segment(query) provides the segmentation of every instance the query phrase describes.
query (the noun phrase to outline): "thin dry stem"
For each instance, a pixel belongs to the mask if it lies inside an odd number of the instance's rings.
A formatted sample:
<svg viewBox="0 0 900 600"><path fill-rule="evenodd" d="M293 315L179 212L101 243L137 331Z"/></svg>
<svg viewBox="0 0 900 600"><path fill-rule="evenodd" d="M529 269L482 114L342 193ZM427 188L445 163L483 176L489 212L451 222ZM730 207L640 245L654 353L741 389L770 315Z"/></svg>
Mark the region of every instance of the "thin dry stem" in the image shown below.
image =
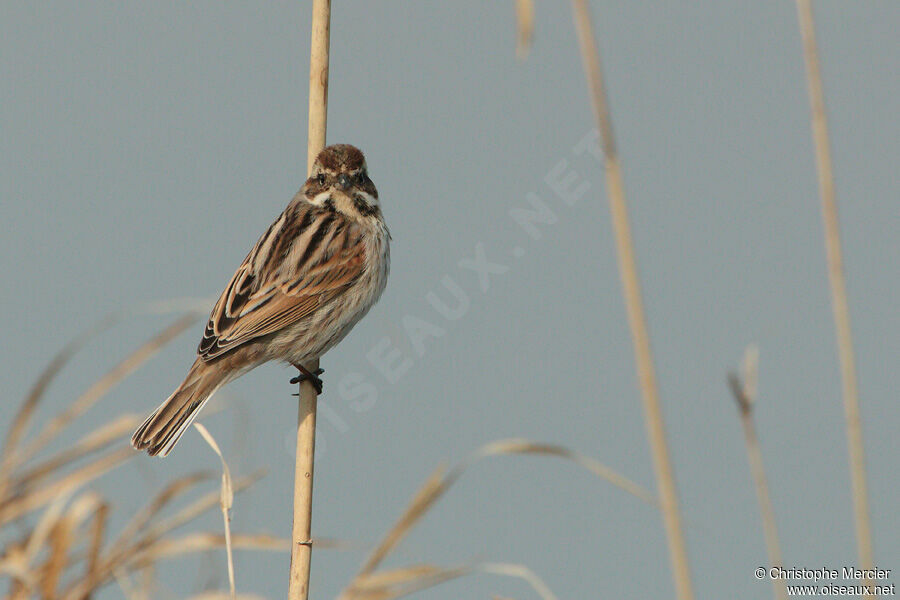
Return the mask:
<svg viewBox="0 0 900 600"><path fill-rule="evenodd" d="M232 507L234 495L231 480L230 470L218 445L214 438L209 432L204 425L195 422L194 426L199 432L203 438L219 457L223 468L220 496L220 503L223 517L229 584L232 598L236 596L235 587L234 567L232 549L232 541L230 525L230 511Z"/></svg>
<svg viewBox="0 0 900 600"><path fill-rule="evenodd" d="M753 417L753 410L756 399L757 365L755 349L751 347L745 353L743 364L743 381L735 374L730 374L728 379L731 390L738 405L750 470L760 510L768 559L770 567L782 567L783 563L772 501L770 495L760 446ZM778 600L786 600L787 595L786 581L780 578L773 578L772 583L775 596Z"/></svg>
<svg viewBox="0 0 900 600"><path fill-rule="evenodd" d="M289 600L307 600L309 591L310 567L312 547L311 527L317 393L310 381L300 383L295 471L294 501L289 591ZM311 173L315 158L325 145L326 137L329 63L330 19L331 0L313 0L309 88L308 147L307 172ZM317 360L304 366L312 372L319 368Z"/></svg>
<svg viewBox="0 0 900 600"><path fill-rule="evenodd" d="M859 562L861 569L874 568L869 511L864 449L859 409L856 369L843 264L839 225L832 170L832 163L822 80L819 63L812 9L810 0L797 0L798 17L802 38L812 122L812 128L821 201L828 270L840 365L847 434Z"/></svg>
<svg viewBox="0 0 900 600"><path fill-rule="evenodd" d="M626 204L622 172L618 157L605 93L600 60L594 37L589 10L585 0L573 0L574 18L593 109L599 130L605 158L607 185L624 296L632 338L645 418L658 485L674 581L679 600L688 600L694 597L678 502L678 495L669 453L643 305Z"/></svg>
<svg viewBox="0 0 900 600"><path fill-rule="evenodd" d="M97 381L63 411L52 419L13 459L15 464L20 464L28 460L59 434L66 426L85 412L114 387L135 371L193 323L197 318L195 314L188 314L180 318L129 355Z"/></svg>
<svg viewBox="0 0 900 600"><path fill-rule="evenodd" d="M460 567L447 569L429 564L418 564L400 568L383 571L356 578L352 586L342 593L339 600L392 600L410 595L416 592L433 587L450 580L458 578L471 572L471 567Z"/></svg>
<svg viewBox="0 0 900 600"><path fill-rule="evenodd" d="M517 39L516 51L517 57L521 60L527 57L533 41L534 25L534 5L533 0L515 0Z"/></svg>
<svg viewBox="0 0 900 600"><path fill-rule="evenodd" d="M105 502L98 507L94 515L93 525L90 532L90 542L85 569L85 579L88 589L93 589L97 584L97 571L109 514L109 505Z"/></svg>
<svg viewBox="0 0 900 600"><path fill-rule="evenodd" d="M4 502L0 508L0 525L5 524L39 508L54 499L64 494L71 493L88 482L97 478L134 457L134 453L130 447L120 447L96 459L92 462L76 470L66 474L53 482L28 493Z"/></svg>
<svg viewBox="0 0 900 600"><path fill-rule="evenodd" d="M499 440L486 444L474 452L460 465L456 467L455 472L459 473L472 464L488 456L518 454L532 454L558 457L570 460L626 492L655 507L660 508L659 500L648 490L595 459L570 450L562 446L535 442L525 439L513 438L511 439ZM447 478L455 480L456 476L452 475Z"/></svg>
<svg viewBox="0 0 900 600"><path fill-rule="evenodd" d="M507 563L486 563L479 566L479 570L491 574L522 579L530 585L542 600L558 600L557 596L550 589L544 581L531 569L523 565Z"/></svg>
<svg viewBox="0 0 900 600"><path fill-rule="evenodd" d="M538 443L523 439L508 439L491 442L480 447L449 470L440 465L419 489L403 513L368 557L358 573L340 596L341 600L395 598L382 590L375 594L372 581L381 581L375 571L423 517L458 479L474 464L490 456L530 454L553 456L570 460L609 482L658 508L658 502L648 491L594 459L579 454L561 446ZM466 574L465 570L454 569L444 573L455 573L454 577ZM542 593L546 586L535 585L535 589ZM525 571L518 570L520 575Z"/></svg>
<svg viewBox="0 0 900 600"><path fill-rule="evenodd" d="M18 489L22 486L31 486L47 476L57 472L66 466L90 454L104 449L121 440L125 433L132 431L141 422L142 418L135 415L124 415L101 426L87 434L74 444L62 450L56 454L20 475L15 475L10 478L12 489Z"/></svg>
<svg viewBox="0 0 900 600"><path fill-rule="evenodd" d="M13 420L3 445L3 460L0 466L0 481L4 481L13 465L11 457L26 433L28 425L37 405L40 401L50 384L67 363L91 340L114 325L118 320L113 316L107 316L84 332L69 341L53 358L36 380Z"/></svg>
<svg viewBox="0 0 900 600"><path fill-rule="evenodd" d="M217 504L231 505L228 487L201 498L167 519L156 521L161 510L207 477L200 473L175 480L126 524L113 544L105 544L110 512L109 503L97 493L77 490L136 455L130 447L117 444L140 421L133 415L119 416L84 435L67 449L34 462L28 460L73 424L76 419L188 324L188 318L179 321L131 354L54 417L30 440L24 440L36 406L57 374L91 337L128 315L141 313L144 309L116 312L70 342L39 376L6 435L0 480L0 529L17 525L24 532L0 548L0 573L10 579L7 598L39 597L60 600L86 600L101 587L115 580L121 581L128 597L144 600L157 595L152 592L150 579L155 561L169 556L229 545L230 531L219 537L172 539L169 533ZM289 550L291 542L260 536L234 536L234 548ZM235 491L246 487L252 480L242 479L234 483ZM139 574L137 587L129 588L130 574ZM40 510L40 515L23 520L29 514Z"/></svg>

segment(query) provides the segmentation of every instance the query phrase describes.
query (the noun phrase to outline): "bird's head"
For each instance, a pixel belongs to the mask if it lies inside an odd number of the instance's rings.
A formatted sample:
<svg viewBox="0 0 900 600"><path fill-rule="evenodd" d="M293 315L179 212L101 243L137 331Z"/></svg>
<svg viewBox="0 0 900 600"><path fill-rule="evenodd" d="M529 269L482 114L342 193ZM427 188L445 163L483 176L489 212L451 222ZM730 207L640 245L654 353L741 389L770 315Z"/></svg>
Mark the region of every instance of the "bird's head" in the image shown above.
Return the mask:
<svg viewBox="0 0 900 600"><path fill-rule="evenodd" d="M349 144L336 144L324 148L317 157L314 163L311 175L300 191L310 203L343 213L357 219L380 216L380 210L377 191L367 172L365 157L359 149Z"/></svg>

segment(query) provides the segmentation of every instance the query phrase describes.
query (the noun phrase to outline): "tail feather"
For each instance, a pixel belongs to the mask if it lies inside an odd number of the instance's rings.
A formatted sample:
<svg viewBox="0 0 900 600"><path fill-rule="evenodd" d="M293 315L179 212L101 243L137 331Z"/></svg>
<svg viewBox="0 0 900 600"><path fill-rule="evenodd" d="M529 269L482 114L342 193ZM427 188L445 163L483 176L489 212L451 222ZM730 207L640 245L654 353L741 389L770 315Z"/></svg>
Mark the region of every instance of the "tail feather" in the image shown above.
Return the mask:
<svg viewBox="0 0 900 600"><path fill-rule="evenodd" d="M131 440L134 448L147 451L150 456L167 456L214 392L224 383L218 373L210 370L198 359L194 364L184 381L174 393L153 412L135 432Z"/></svg>

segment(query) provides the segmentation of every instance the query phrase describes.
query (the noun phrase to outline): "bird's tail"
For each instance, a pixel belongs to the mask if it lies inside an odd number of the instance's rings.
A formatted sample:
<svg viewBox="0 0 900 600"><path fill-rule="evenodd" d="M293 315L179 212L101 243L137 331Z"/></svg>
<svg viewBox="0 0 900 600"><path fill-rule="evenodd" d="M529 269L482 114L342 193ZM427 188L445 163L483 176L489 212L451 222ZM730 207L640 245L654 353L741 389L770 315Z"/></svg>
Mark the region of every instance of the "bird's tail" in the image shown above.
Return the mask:
<svg viewBox="0 0 900 600"><path fill-rule="evenodd" d="M132 437L132 444L135 449L147 451L150 456L167 456L213 393L226 381L219 369L213 369L198 358L190 370L184 381L167 400L160 405L144 422L136 431Z"/></svg>

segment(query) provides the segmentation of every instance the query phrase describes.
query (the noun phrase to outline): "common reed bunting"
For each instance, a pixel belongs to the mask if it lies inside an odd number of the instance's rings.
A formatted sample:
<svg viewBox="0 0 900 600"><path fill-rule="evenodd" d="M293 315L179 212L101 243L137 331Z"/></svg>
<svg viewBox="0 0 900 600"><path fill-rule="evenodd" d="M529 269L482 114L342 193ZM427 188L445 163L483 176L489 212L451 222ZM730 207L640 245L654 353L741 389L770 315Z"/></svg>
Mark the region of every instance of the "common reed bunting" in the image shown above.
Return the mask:
<svg viewBox="0 0 900 600"><path fill-rule="evenodd" d="M255 244L215 304L198 348L198 356L180 387L147 418L132 436L132 446L153 456L167 456L209 398L219 387L273 358L296 366L303 375L291 381L310 379L321 393L320 371L311 374L304 366L340 342L381 296L386 284L389 268L389 234L379 205L377 190L368 175L363 153L353 145L339 144L324 148L315 161L312 174L282 213Z"/></svg>

